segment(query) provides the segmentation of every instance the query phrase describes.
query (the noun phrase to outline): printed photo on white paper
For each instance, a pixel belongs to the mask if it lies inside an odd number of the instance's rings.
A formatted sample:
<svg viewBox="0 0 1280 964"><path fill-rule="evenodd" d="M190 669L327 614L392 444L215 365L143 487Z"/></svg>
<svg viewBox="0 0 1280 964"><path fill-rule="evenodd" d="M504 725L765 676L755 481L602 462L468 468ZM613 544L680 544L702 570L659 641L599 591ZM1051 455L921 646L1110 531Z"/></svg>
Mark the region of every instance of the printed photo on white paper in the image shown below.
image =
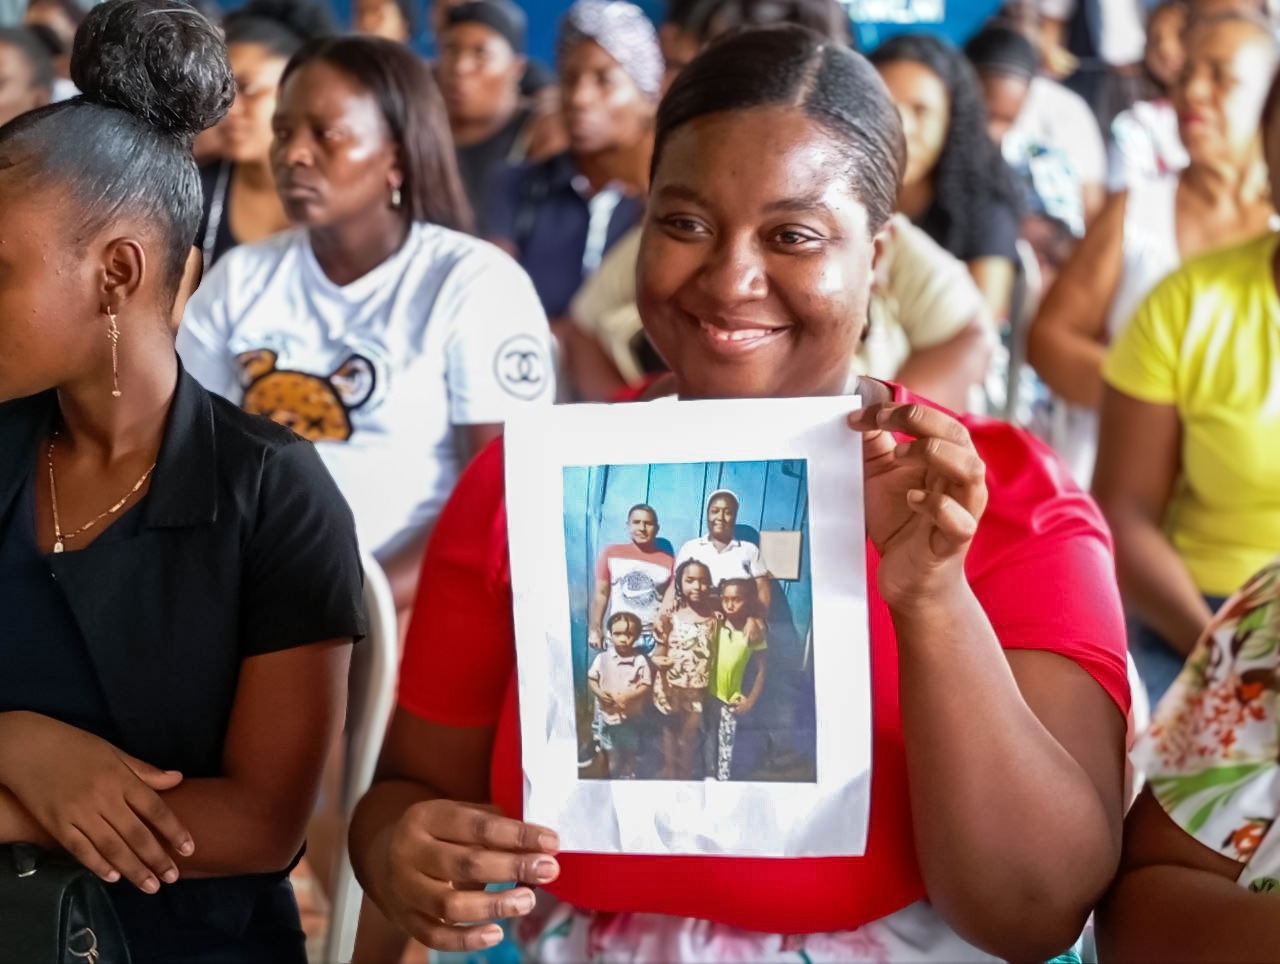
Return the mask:
<svg viewBox="0 0 1280 964"><path fill-rule="evenodd" d="M844 422L857 399L845 398L562 407L507 425L508 502L525 782L525 819L555 827L566 851L762 856L843 856L863 853L868 819L871 721L860 439Z"/></svg>

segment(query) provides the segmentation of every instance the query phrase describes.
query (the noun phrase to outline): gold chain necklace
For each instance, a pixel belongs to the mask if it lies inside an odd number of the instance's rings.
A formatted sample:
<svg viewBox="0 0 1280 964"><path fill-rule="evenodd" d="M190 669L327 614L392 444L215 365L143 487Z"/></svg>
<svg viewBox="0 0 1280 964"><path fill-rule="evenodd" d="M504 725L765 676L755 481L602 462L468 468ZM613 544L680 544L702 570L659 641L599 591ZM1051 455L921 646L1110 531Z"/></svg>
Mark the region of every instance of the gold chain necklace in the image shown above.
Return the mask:
<svg viewBox="0 0 1280 964"><path fill-rule="evenodd" d="M49 444L47 456L52 510L55 540L53 547L53 553L62 553L65 549L65 541L80 536L107 516L115 514L140 490L150 476L157 463L153 463L124 496L112 506L72 532L64 534L61 530L54 473L53 458L54 442L57 436L55 433Z"/></svg>

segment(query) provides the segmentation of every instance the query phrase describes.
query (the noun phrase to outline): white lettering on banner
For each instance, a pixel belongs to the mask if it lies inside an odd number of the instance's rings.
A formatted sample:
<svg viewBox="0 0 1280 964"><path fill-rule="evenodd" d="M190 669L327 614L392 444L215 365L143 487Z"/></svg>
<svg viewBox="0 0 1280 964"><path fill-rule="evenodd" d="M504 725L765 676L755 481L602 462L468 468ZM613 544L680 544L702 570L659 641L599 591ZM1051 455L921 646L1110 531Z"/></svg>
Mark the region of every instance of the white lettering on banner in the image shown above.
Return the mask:
<svg viewBox="0 0 1280 964"><path fill-rule="evenodd" d="M946 0L847 0L845 5L853 23L938 24L945 21Z"/></svg>

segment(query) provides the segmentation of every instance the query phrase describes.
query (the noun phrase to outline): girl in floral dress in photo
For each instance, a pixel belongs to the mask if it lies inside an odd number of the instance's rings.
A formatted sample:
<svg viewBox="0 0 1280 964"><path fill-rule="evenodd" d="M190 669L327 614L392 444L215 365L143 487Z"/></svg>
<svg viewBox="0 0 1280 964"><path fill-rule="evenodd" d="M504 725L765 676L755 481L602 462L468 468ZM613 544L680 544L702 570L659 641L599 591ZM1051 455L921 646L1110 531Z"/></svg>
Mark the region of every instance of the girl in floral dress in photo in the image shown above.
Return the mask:
<svg viewBox="0 0 1280 964"><path fill-rule="evenodd" d="M710 570L705 564L691 558L678 567L674 577L676 606L673 613L660 615L654 627L658 642L651 660L655 668L654 703L667 720L663 733L664 767L660 778L671 780L697 780L696 761L702 760L701 753L703 703L709 682L719 621Z"/></svg>

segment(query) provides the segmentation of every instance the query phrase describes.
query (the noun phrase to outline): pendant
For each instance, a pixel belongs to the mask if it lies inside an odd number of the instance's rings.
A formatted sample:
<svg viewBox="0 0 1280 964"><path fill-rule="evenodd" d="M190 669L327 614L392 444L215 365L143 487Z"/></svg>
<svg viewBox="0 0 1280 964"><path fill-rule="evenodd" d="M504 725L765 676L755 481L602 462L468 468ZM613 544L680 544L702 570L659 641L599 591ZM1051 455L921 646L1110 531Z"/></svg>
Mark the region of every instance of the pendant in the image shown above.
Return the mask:
<svg viewBox="0 0 1280 964"><path fill-rule="evenodd" d="M53 552L55 554L64 552L64 546L62 541L56 541L53 546Z"/></svg>

